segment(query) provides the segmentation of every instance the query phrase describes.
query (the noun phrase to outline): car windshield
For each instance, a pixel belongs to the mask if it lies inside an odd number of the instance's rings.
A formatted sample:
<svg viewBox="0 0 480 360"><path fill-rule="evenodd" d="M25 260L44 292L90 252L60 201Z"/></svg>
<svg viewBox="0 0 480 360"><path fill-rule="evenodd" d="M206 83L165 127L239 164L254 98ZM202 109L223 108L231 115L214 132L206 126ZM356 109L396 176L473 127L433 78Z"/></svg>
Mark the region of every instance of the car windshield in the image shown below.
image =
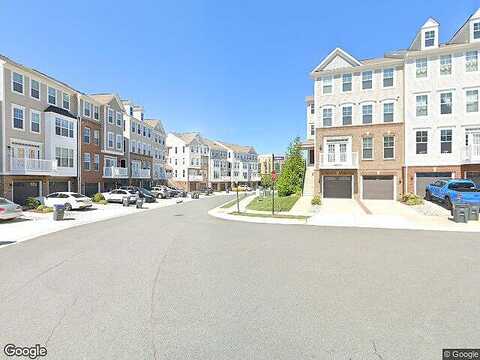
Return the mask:
<svg viewBox="0 0 480 360"><path fill-rule="evenodd" d="M475 188L475 184L468 182L457 182L459 183L454 183L449 185L449 189L461 190L464 189L471 189Z"/></svg>
<svg viewBox="0 0 480 360"><path fill-rule="evenodd" d="M151 195L153 194L148 190L143 188L141 190L144 194Z"/></svg>
<svg viewBox="0 0 480 360"><path fill-rule="evenodd" d="M0 204L9 204L9 201L8 200L4 198L0 198Z"/></svg>
<svg viewBox="0 0 480 360"><path fill-rule="evenodd" d="M77 193L74 193L70 194L72 197L77 198L81 198L85 197L84 195Z"/></svg>

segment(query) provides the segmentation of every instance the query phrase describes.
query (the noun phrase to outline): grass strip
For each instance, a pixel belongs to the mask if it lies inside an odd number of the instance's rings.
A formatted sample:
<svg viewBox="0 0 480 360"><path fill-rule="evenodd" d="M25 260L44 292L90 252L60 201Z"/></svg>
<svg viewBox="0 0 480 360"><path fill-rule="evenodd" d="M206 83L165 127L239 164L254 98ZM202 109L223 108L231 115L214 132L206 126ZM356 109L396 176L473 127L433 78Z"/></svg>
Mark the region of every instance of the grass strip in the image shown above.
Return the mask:
<svg viewBox="0 0 480 360"><path fill-rule="evenodd" d="M237 211L229 213L232 215L243 216L252 217L271 218L288 219L292 219L305 220L309 218L309 216L297 215L277 214L276 213L273 217L271 214L251 213L247 213L243 212L238 213Z"/></svg>

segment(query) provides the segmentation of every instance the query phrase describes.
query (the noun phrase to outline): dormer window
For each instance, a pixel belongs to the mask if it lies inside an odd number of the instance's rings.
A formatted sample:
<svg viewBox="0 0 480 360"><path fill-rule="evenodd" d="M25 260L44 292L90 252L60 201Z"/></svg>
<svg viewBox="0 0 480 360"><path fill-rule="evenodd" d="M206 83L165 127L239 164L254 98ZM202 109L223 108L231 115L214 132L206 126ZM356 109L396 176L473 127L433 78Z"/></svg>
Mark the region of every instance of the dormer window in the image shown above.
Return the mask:
<svg viewBox="0 0 480 360"><path fill-rule="evenodd" d="M433 31L426 31L424 37L425 35L425 48L434 46L435 44L435 31L431 30Z"/></svg>
<svg viewBox="0 0 480 360"><path fill-rule="evenodd" d="M477 22L473 24L473 38L476 39L480 39L480 22Z"/></svg>

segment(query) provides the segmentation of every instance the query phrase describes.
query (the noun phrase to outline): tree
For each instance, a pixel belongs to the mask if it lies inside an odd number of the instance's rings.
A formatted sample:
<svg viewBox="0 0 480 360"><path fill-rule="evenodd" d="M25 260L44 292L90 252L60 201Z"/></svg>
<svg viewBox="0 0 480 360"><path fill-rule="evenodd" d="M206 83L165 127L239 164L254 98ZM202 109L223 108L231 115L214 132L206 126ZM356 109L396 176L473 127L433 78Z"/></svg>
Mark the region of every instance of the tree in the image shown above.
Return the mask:
<svg viewBox="0 0 480 360"><path fill-rule="evenodd" d="M261 177L261 183L260 183L262 187L267 188L271 188L272 186L272 182L271 175L269 174L262 174Z"/></svg>
<svg viewBox="0 0 480 360"><path fill-rule="evenodd" d="M302 155L300 144L300 140L297 136L291 143L288 148L283 169L276 183L276 187L278 191L279 196L288 196L292 194L300 193L302 191L305 166L305 162Z"/></svg>

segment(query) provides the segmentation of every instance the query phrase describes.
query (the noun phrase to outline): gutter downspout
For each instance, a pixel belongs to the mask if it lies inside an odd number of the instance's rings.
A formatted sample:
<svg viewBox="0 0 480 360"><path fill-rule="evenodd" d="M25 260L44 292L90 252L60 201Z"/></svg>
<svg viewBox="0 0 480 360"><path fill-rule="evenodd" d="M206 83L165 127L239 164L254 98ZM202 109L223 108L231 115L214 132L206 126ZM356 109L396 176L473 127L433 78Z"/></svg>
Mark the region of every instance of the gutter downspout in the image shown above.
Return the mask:
<svg viewBox="0 0 480 360"><path fill-rule="evenodd" d="M83 135L81 132L81 122L82 122L81 118L80 101L80 97L78 93L76 93L77 103L77 117L78 123L77 128L78 126L77 133L77 153L78 151L77 158L77 192L82 193L81 185L82 167L82 145Z"/></svg>

